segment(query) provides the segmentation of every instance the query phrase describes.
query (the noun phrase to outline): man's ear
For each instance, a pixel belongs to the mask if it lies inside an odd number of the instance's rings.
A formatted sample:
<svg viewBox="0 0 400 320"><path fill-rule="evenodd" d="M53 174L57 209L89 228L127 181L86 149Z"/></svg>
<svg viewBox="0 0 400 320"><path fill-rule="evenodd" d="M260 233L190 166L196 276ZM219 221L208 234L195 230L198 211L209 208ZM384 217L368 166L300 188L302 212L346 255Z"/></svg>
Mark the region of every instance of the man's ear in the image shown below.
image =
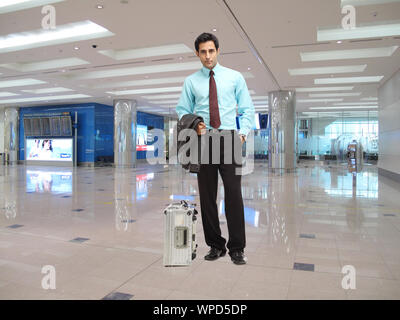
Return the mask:
<svg viewBox="0 0 400 320"><path fill-rule="evenodd" d="M199 58L199 53L200 52L196 51L196 54Z"/></svg>
<svg viewBox="0 0 400 320"><path fill-rule="evenodd" d="M220 54L220 48L218 48L216 52L217 52L217 56L218 55Z"/></svg>

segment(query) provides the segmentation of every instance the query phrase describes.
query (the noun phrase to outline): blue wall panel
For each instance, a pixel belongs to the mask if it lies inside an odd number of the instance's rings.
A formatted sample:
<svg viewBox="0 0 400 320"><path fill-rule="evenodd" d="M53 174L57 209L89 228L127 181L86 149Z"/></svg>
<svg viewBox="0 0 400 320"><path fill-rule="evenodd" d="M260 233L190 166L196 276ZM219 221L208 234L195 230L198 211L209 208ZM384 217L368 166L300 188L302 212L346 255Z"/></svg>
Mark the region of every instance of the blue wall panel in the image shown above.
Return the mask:
<svg viewBox="0 0 400 320"><path fill-rule="evenodd" d="M53 113L70 112L74 122L75 112L78 112L78 127L77 156L78 162L93 162L97 161L99 156L112 156L114 152L113 140L114 130L114 108L110 106L94 103L88 103L84 104L78 104L49 106L31 107L21 108L19 114L20 115L19 140L20 153L19 160L25 160L24 149L24 139L23 120L24 116L31 116L40 114L44 115ZM141 112L137 112L137 123L147 126L149 130L153 128L164 129L164 117L156 115ZM146 151L137 151L137 159L145 159L146 155Z"/></svg>
<svg viewBox="0 0 400 320"><path fill-rule="evenodd" d="M45 115L53 113L70 112L70 113L74 122L75 117L75 112L77 112L78 118L78 125L77 158L77 162L93 162L95 154L95 107L99 104L93 103L88 103L86 104L78 104L51 106L31 107L21 108L19 113L20 117L20 139L19 137L20 153L19 157L21 161L25 159L24 150L24 140L23 121L24 115L31 116L37 114Z"/></svg>
<svg viewBox="0 0 400 320"><path fill-rule="evenodd" d="M114 108L111 106L107 106L99 104L95 106L95 149L94 160L98 162L98 157L103 156L113 156L114 151L113 146L114 124Z"/></svg>

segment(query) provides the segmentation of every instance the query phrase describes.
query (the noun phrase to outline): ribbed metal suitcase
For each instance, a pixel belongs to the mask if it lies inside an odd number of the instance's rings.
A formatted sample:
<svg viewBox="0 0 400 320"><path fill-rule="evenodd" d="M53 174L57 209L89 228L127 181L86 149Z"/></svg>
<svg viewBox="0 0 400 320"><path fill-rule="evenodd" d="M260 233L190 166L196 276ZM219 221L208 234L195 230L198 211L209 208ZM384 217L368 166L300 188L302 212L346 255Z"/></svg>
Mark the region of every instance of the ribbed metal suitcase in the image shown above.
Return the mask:
<svg viewBox="0 0 400 320"><path fill-rule="evenodd" d="M196 240L196 231L197 211L193 205L189 205L186 201L182 201L179 203L173 203L167 206L164 212L164 253L163 262L164 266L181 266L190 265L192 260L195 259L197 247Z"/></svg>

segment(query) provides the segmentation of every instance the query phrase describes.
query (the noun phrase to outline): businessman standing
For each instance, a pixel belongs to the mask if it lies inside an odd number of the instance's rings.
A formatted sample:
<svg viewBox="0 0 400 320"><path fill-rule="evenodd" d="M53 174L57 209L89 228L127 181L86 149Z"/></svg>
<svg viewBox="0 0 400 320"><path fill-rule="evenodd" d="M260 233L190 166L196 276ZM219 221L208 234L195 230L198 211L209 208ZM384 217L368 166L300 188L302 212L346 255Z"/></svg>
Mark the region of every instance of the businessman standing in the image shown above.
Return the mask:
<svg viewBox="0 0 400 320"><path fill-rule="evenodd" d="M217 60L220 52L218 39L213 34L203 33L196 38L195 43L196 54L203 65L202 69L189 76L185 80L181 96L176 109L180 120L185 114L194 114L202 117L204 122L199 123L196 129L198 135L214 134L221 138L218 163L201 160L200 171L197 175L200 197L201 213L205 239L210 250L204 258L208 260L215 260L225 255L228 248L232 262L236 264L245 264L247 260L244 254L244 249L246 244L244 210L241 188L241 176L236 170L241 164L234 161L224 161L226 153L230 153L231 159L235 159L234 155L234 143L230 142L240 139L243 144L248 134L253 127L254 119L254 107L244 78L240 72L221 66ZM218 185L218 171L221 176L224 187L225 212L229 236L228 242L222 237L218 215L217 197ZM237 113L242 115L239 132L237 132L236 121ZM210 154L216 149L210 147ZM226 135L230 135L229 140Z"/></svg>

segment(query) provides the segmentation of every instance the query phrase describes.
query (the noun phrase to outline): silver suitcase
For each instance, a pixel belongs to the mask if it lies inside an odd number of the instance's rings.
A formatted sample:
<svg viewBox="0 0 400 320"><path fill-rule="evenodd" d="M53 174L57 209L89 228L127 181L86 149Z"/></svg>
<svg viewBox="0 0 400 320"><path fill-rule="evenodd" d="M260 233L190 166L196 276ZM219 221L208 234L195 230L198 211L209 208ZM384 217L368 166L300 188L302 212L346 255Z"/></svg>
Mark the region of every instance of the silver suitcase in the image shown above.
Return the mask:
<svg viewBox="0 0 400 320"><path fill-rule="evenodd" d="M197 247L196 240L196 231L197 211L193 205L189 205L186 201L182 201L179 203L173 203L167 206L164 212L164 253L163 262L164 266L183 266L190 265L192 261L196 256L196 251Z"/></svg>

